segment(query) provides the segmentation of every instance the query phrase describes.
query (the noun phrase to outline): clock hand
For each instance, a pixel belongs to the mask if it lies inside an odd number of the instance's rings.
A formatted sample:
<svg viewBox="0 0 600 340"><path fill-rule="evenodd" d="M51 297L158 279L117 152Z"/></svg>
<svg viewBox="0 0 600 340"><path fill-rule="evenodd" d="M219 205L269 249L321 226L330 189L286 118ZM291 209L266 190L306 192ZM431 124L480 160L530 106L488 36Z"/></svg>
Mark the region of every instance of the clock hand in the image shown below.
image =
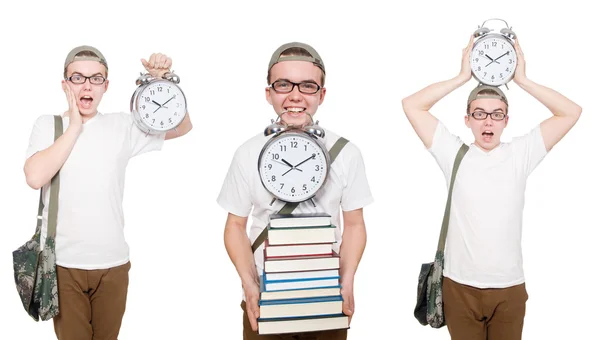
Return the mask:
<svg viewBox="0 0 600 340"><path fill-rule="evenodd" d="M495 60L489 56L490 55L485 54L486 57L492 61L486 65L484 66L486 67L490 65L491 63L495 62L499 64L501 64Z"/></svg>
<svg viewBox="0 0 600 340"><path fill-rule="evenodd" d="M496 61L504 56L509 54L509 51L507 51L507 52L495 59L493 60L496 62L498 62Z"/></svg>
<svg viewBox="0 0 600 340"><path fill-rule="evenodd" d="M282 162L289 166L289 167L294 168L294 166L284 159L282 159Z"/></svg>
<svg viewBox="0 0 600 340"><path fill-rule="evenodd" d="M282 177L286 175L288 173L294 169L295 168L290 168L290 169L286 171L286 172L281 175Z"/></svg>
<svg viewBox="0 0 600 340"><path fill-rule="evenodd" d="M163 105L160 104L154 100L152 100L153 103L159 106L159 108L163 106Z"/></svg>
<svg viewBox="0 0 600 340"><path fill-rule="evenodd" d="M161 105L164 106L165 105L170 101L175 98L175 96L174 94L171 98Z"/></svg>
<svg viewBox="0 0 600 340"><path fill-rule="evenodd" d="M289 162L284 159L282 159L283 163L276 160L274 160L274 162L284 165L286 165L290 167L291 169L289 170L297 170L301 172L304 170L298 169L290 164Z"/></svg>
<svg viewBox="0 0 600 340"><path fill-rule="evenodd" d="M312 154L311 156L298 164L294 166L296 168L306 162L310 160L310 159L314 159L316 155L317 154Z"/></svg>

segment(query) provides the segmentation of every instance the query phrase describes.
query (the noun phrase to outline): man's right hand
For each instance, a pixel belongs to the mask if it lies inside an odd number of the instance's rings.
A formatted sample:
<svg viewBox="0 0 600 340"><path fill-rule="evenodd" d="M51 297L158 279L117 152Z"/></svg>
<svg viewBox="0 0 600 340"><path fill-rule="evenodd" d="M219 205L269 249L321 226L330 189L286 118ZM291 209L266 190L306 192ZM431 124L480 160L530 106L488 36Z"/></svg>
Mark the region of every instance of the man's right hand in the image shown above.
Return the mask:
<svg viewBox="0 0 600 340"><path fill-rule="evenodd" d="M472 34L468 44L463 50L462 53L462 58L461 69L458 77L465 83L471 79L472 73L470 59L473 46L474 37Z"/></svg>
<svg viewBox="0 0 600 340"><path fill-rule="evenodd" d="M69 108L67 112L66 112L69 118L69 126L77 129L81 129L83 122L82 116L79 111L77 104L77 100L75 94L65 80L62 80L62 87L64 92L65 92Z"/></svg>
<svg viewBox="0 0 600 340"><path fill-rule="evenodd" d="M257 320L260 315L258 302L260 297L260 291L258 283L254 282L248 284L243 287L246 300L246 309L249 321L253 331L258 331L258 325Z"/></svg>

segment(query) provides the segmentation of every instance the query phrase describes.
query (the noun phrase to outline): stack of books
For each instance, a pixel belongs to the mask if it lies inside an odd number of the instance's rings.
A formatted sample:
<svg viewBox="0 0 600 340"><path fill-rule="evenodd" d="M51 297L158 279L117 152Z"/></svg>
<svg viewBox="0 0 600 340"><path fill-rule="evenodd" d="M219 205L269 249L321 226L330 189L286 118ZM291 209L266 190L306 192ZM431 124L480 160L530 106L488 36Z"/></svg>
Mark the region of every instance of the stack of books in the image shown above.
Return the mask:
<svg viewBox="0 0 600 340"><path fill-rule="evenodd" d="M264 272L261 278L261 292L259 304L260 314L258 321L258 334L278 334L327 330L348 328L348 317L342 313L342 298L340 293L339 256L333 250L335 239L335 226L331 225L331 216L326 214L303 214L271 215L264 250Z"/></svg>

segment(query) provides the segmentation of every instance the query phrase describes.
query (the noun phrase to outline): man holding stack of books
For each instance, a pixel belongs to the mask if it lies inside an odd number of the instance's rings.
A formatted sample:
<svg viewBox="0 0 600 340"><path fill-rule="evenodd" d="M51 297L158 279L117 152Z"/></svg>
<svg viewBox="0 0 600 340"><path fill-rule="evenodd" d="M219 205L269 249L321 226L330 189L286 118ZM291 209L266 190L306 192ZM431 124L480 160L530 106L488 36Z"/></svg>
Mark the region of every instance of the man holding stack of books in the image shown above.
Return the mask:
<svg viewBox="0 0 600 340"><path fill-rule="evenodd" d="M373 201L360 151L352 142L345 144L331 163L327 180L311 200L299 203L290 214L285 201L275 200L262 184L256 165L262 148L272 137L259 133L237 149L217 200L219 205L228 212L225 228L225 246L241 280L244 293L244 322L243 339L309 339L346 339L351 317L354 312L353 286L354 276L366 244L366 232L362 209ZM326 94L324 63L316 51L309 45L293 42L281 46L274 52L269 64L267 79L269 85L265 90L267 100L286 126L300 128L309 124ZM322 142L329 151L341 137L326 129ZM248 235L246 231L248 217L252 212L252 223ZM258 237L266 234L265 241Z"/></svg>

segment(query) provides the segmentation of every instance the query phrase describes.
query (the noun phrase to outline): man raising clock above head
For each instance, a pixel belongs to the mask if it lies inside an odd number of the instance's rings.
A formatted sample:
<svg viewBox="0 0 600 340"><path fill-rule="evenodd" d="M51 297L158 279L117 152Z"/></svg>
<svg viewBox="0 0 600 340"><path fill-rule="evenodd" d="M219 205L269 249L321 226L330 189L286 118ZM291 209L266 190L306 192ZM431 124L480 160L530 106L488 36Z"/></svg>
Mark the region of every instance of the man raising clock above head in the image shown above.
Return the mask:
<svg viewBox="0 0 600 340"><path fill-rule="evenodd" d="M501 143L500 138L509 120L509 107L507 98L498 87L479 85L468 96L464 123L471 130L475 139L462 161L455 180L445 252L442 292L445 319L452 339L482 340L486 339L507 340L521 339L527 296L522 263L521 236L526 179L557 142L577 123L582 108L556 91L535 83L526 77L524 56L517 40L516 42L517 64L513 79L516 84L547 107L553 116L543 121L526 135L514 138L510 143ZM451 178L455 156L463 143L460 138L450 133L429 111L435 103L471 79L470 56L474 40L473 36L463 52L461 70L458 76L429 86L403 100L403 108L414 130L439 164L448 184Z"/></svg>
<svg viewBox="0 0 600 340"><path fill-rule="evenodd" d="M129 259L129 248L125 240L122 202L126 166L131 158L149 151L160 150L164 140L183 136L193 127L187 114L178 129L155 135L147 135L136 126L130 114L120 113L105 114L98 112L98 107L108 87L108 64L102 53L96 48L89 46L80 46L73 49L66 57L63 72L62 88L66 95L68 109L62 117L64 133L54 142L54 117L50 115L40 116L36 121L31 134L24 168L27 184L35 189L43 188L44 206L42 235L46 235L50 181L59 170L60 184L55 244L59 310L59 314L53 318L55 331L59 340L77 340L81 339L110 340L117 339L125 309L128 285ZM159 78L169 71L172 59L161 53L151 55L148 61L142 58L142 63L150 75Z"/></svg>
<svg viewBox="0 0 600 340"><path fill-rule="evenodd" d="M281 339L278 335L257 335L259 312L259 276L263 271L263 245L253 253L251 246L268 223L270 215L278 212L284 206L284 202L277 200L273 202L273 195L262 185L257 165L261 150L272 137L259 133L237 148L217 201L228 213L225 228L225 246L241 280L245 300L242 304L244 310L243 339ZM337 226L334 250L340 254L340 280L344 314L351 316L354 311L353 289L354 277L366 243L366 235L363 208L373 201L367 180L363 160L359 149L352 143L347 143L331 165L327 180L313 198L316 207L309 201L300 202L293 213L326 213L331 216L332 224ZM293 42L281 46L273 54L268 66L267 85L265 91L266 99L285 124L296 127L303 127L312 122L311 116L315 115L319 106L325 98L325 66L317 52L307 44ZM325 330L311 335L310 339L346 339L347 330ZM310 156L296 160L286 171L308 170L304 166L309 165L315 168L318 161ZM323 143L328 151L340 137L327 129ZM249 214L253 216L248 236L246 230ZM343 229L340 229L340 210L343 217ZM304 339L303 334L296 334L296 339ZM307 149L314 146L308 144Z"/></svg>

